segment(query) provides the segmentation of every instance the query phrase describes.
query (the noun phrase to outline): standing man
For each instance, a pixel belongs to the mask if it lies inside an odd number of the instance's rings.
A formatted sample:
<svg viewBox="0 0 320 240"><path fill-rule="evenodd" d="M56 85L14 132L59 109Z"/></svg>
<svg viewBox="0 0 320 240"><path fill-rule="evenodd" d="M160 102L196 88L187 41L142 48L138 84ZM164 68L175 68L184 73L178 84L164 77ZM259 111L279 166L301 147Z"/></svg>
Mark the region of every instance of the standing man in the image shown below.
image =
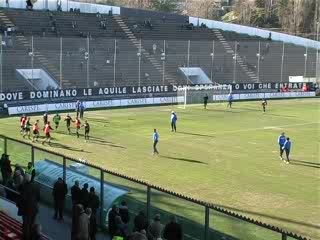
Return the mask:
<svg viewBox="0 0 320 240"><path fill-rule="evenodd" d="M85 106L84 105L82 101L80 104L80 119L83 119L84 115Z"/></svg>
<svg viewBox="0 0 320 240"><path fill-rule="evenodd" d="M204 98L204 109L207 109L208 97L207 93Z"/></svg>
<svg viewBox="0 0 320 240"><path fill-rule="evenodd" d="M35 138L36 140L37 141L38 141L39 135L39 120L36 120L36 121L33 126L33 138L32 142L35 142Z"/></svg>
<svg viewBox="0 0 320 240"><path fill-rule="evenodd" d="M284 144L283 149L285 150L286 154L286 159L288 160L284 161L287 165L288 164L290 163L290 154L291 148L292 142L291 144L290 138L286 138L286 140Z"/></svg>
<svg viewBox="0 0 320 240"><path fill-rule="evenodd" d="M230 92L228 96L228 105L226 105L230 108L232 108L233 98L233 96L231 92Z"/></svg>
<svg viewBox="0 0 320 240"><path fill-rule="evenodd" d="M45 125L46 125L48 121L48 113L46 112L43 117L44 126Z"/></svg>
<svg viewBox="0 0 320 240"><path fill-rule="evenodd" d="M85 129L85 139L86 143L88 139L89 140L90 126L88 122L86 121L88 120L86 120L84 125L83 125Z"/></svg>
<svg viewBox="0 0 320 240"><path fill-rule="evenodd" d="M5 154L2 154L1 161L1 167L2 181L3 185L6 185L8 181L12 176L11 160L10 162L9 157L9 155Z"/></svg>
<svg viewBox="0 0 320 240"><path fill-rule="evenodd" d="M77 100L76 105L76 116L78 119L79 116L80 106L80 102L81 101Z"/></svg>
<svg viewBox="0 0 320 240"><path fill-rule="evenodd" d="M262 101L262 106L264 114L266 112L267 100L264 98Z"/></svg>
<svg viewBox="0 0 320 240"><path fill-rule="evenodd" d="M20 124L21 128L20 133L23 134L24 132L25 124L27 119L25 114L24 113L20 119Z"/></svg>
<svg viewBox="0 0 320 240"><path fill-rule="evenodd" d="M177 116L175 112L173 111L172 110L171 117L171 132L174 132L172 131L176 132L176 128Z"/></svg>
<svg viewBox="0 0 320 240"><path fill-rule="evenodd" d="M70 115L69 114L68 112L67 116L66 116L64 121L66 121L66 125L68 130L68 134L72 133L71 132L70 128L71 124L72 121L73 123L73 121Z"/></svg>
<svg viewBox="0 0 320 240"><path fill-rule="evenodd" d="M90 226L89 230L90 240L96 240L96 238L95 236L97 232L97 225L96 221L97 211L98 210L100 206L100 202L99 198L95 192L95 191L94 187L91 187L88 199L88 207L91 208L92 212L91 216L90 217Z"/></svg>
<svg viewBox="0 0 320 240"><path fill-rule="evenodd" d="M75 124L76 130L77 138L79 138L79 131L81 126L81 122L79 118L77 117L76 116Z"/></svg>
<svg viewBox="0 0 320 240"><path fill-rule="evenodd" d="M27 134L28 136L29 141L31 138L30 139L31 126L32 126L30 122L30 117L28 117L26 122L25 124L23 137L24 139Z"/></svg>
<svg viewBox="0 0 320 240"><path fill-rule="evenodd" d="M50 122L48 121L44 128L45 135L45 139L42 143L44 146L44 143L48 141L49 145L50 145L51 138L50 131L54 129L50 126Z"/></svg>
<svg viewBox="0 0 320 240"><path fill-rule="evenodd" d="M53 118L53 120L55 124L55 129L58 129L61 118L61 116L57 113Z"/></svg>
<svg viewBox="0 0 320 240"><path fill-rule="evenodd" d="M284 150L283 148L284 144L286 141L286 137L284 132L282 132L280 136L278 138L278 142L280 150L280 159L283 160L283 156L282 158Z"/></svg>
<svg viewBox="0 0 320 240"><path fill-rule="evenodd" d="M58 178L57 182L54 185L52 193L54 201L54 211L55 211L54 215L54 219L58 219L57 218L59 214L59 216L58 220L63 220L63 215L64 207L65 197L68 191L67 185L63 180L62 178Z"/></svg>
<svg viewBox="0 0 320 240"><path fill-rule="evenodd" d="M159 154L158 149L157 151L157 146L159 139L159 135L156 129L154 129L153 138L153 155L155 154Z"/></svg>
<svg viewBox="0 0 320 240"><path fill-rule="evenodd" d="M71 188L71 193L72 203L74 207L75 205L80 203L81 199L81 190L79 186L79 182L77 179L74 184Z"/></svg>

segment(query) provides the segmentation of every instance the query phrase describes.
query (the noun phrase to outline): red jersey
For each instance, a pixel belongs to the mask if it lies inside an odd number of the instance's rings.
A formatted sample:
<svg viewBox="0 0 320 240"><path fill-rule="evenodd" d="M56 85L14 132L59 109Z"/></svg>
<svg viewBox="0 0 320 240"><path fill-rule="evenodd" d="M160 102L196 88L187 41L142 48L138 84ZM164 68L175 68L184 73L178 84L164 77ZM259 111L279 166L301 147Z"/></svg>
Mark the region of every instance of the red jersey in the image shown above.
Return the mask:
<svg viewBox="0 0 320 240"><path fill-rule="evenodd" d="M39 131L39 127L37 123L36 122L33 126L33 131Z"/></svg>
<svg viewBox="0 0 320 240"><path fill-rule="evenodd" d="M80 128L81 124L80 120L78 118L77 120L76 118L75 123L76 128Z"/></svg>
<svg viewBox="0 0 320 240"><path fill-rule="evenodd" d="M44 128L44 132L47 134L49 134L51 129L52 129L50 125L48 124L46 124Z"/></svg>
<svg viewBox="0 0 320 240"><path fill-rule="evenodd" d="M21 117L20 122L21 122L21 126L24 127L26 123L27 118L25 117Z"/></svg>

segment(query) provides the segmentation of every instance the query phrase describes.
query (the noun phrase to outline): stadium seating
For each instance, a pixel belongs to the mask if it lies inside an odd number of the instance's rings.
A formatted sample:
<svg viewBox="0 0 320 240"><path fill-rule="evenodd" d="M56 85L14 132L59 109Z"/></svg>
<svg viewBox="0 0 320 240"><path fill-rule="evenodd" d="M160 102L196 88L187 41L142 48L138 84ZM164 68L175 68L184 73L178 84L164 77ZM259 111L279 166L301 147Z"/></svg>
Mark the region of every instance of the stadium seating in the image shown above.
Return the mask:
<svg viewBox="0 0 320 240"><path fill-rule="evenodd" d="M161 13L151 14L146 11L124 10L121 16L109 16L105 15L98 17L94 14L0 9L0 23L3 28L16 26L16 32L12 37L12 46L3 47L3 79L9 79L5 82L4 89L19 90L28 88L23 81L17 78L15 68L31 68L31 58L29 54L33 37L35 55L33 64L35 68L42 68L58 81L61 77L60 70L60 37L62 37L62 87L112 86L139 85L139 59L138 54L141 42L140 81L141 85L155 85L163 83L163 63L161 57L165 39L166 43L165 76L164 84L181 84L186 82L179 73L178 68L182 66L199 67L210 77L212 70L213 80L219 83L244 82L258 82L257 71L257 64L258 42L261 41L260 82L279 82L281 77L282 51L282 43L221 30L195 27L192 31L181 27L187 23L187 17L176 15L167 15L164 20ZM304 48L292 45L286 45L282 81L288 81L289 76L302 76L304 72ZM310 49L308 55L306 76L311 77L315 75L315 50ZM212 50L212 41L215 41L215 56L213 65L210 54ZM239 43L237 54L237 63L234 67L235 42ZM108 29L103 29L99 26L101 19L106 20ZM150 19L153 29L143 26L146 19ZM117 39L117 54L116 63L114 68L115 39ZM88 62L84 57L89 45L90 57ZM56 21L56 31L52 31L52 21ZM188 40L190 40L190 56L188 60ZM157 44L157 51L153 53L153 44ZM76 27L71 26L73 21L78 22ZM91 35L89 44L85 36Z"/></svg>

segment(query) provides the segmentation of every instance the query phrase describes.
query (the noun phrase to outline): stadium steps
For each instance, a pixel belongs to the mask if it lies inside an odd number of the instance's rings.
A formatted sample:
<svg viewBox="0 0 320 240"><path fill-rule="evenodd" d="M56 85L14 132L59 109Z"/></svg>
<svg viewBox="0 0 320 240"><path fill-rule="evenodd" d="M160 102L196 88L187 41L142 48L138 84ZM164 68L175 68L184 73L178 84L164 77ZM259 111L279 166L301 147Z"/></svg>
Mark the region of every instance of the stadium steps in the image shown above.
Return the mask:
<svg viewBox="0 0 320 240"><path fill-rule="evenodd" d="M160 63L159 63L157 59L156 59L152 56L149 53L145 48L141 47L140 41L137 38L129 28L127 25L119 15L113 15L114 19L122 29L127 36L128 38L138 51L138 53L141 48L141 54L150 62L151 62L152 65L161 75L163 70ZM166 82L169 84L173 84L176 83L176 79L169 74L167 72L164 77Z"/></svg>
<svg viewBox="0 0 320 240"><path fill-rule="evenodd" d="M224 37L219 29L212 29L212 30L217 37L218 41L221 42L227 54L230 54L234 57L232 58L236 57L236 60L238 64L241 68L244 71L251 81L256 82L258 82L258 78L255 73L251 70L249 69L247 65L237 51L237 53L235 53L235 52L230 45L229 42L226 41L225 37Z"/></svg>

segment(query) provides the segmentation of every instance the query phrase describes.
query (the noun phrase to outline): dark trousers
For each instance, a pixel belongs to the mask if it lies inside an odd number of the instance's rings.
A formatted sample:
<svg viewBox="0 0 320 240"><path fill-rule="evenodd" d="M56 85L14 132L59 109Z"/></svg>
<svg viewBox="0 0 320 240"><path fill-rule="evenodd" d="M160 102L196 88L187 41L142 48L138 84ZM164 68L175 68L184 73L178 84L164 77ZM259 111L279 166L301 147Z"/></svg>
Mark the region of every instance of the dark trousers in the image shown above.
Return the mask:
<svg viewBox="0 0 320 240"><path fill-rule="evenodd" d="M176 133L176 122L173 122L172 120L171 125L172 131L175 131Z"/></svg>
<svg viewBox="0 0 320 240"><path fill-rule="evenodd" d="M64 204L64 200L55 200L54 203L54 218L58 218L57 217L60 219L63 219Z"/></svg>
<svg viewBox="0 0 320 240"><path fill-rule="evenodd" d="M228 101L228 105L231 109L232 107L232 101Z"/></svg>
<svg viewBox="0 0 320 240"><path fill-rule="evenodd" d="M157 147L158 141L154 141L153 146L153 153L157 153L158 155L158 153Z"/></svg>
<svg viewBox="0 0 320 240"><path fill-rule="evenodd" d="M23 240L31 240L32 238L32 233L33 227L35 223L36 218L36 214L27 214L22 216L23 222L22 226Z"/></svg>
<svg viewBox="0 0 320 240"><path fill-rule="evenodd" d="M284 146L280 145L280 157L284 156L283 155L284 149L283 151L283 147Z"/></svg>
<svg viewBox="0 0 320 240"><path fill-rule="evenodd" d="M84 115L84 110L80 110L80 118L83 119Z"/></svg>
<svg viewBox="0 0 320 240"><path fill-rule="evenodd" d="M288 163L290 161L289 157L290 153L290 150L289 149L285 149L286 156Z"/></svg>
<svg viewBox="0 0 320 240"><path fill-rule="evenodd" d="M207 102L204 102L204 108L206 109L207 106Z"/></svg>
<svg viewBox="0 0 320 240"><path fill-rule="evenodd" d="M85 131L85 140L89 140L89 132L87 131Z"/></svg>

